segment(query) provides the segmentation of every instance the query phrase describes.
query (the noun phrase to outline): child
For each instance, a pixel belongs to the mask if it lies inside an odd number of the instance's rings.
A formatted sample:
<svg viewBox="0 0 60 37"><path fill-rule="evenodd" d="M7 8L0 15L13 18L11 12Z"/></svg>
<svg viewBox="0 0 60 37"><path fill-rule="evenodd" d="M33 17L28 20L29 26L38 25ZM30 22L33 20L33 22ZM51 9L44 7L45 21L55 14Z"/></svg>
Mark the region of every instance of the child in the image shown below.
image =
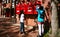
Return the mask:
<svg viewBox="0 0 60 37"><path fill-rule="evenodd" d="M25 33L24 28L24 14L22 9L20 19L20 28L21 34L24 33Z"/></svg>

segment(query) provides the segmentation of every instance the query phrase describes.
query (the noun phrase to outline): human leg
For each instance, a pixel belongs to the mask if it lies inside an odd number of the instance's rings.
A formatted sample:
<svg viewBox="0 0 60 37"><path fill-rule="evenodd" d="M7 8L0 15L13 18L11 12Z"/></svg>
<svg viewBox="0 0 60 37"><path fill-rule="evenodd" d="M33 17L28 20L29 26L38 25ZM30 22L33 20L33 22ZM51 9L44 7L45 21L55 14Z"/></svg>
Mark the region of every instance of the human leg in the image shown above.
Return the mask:
<svg viewBox="0 0 60 37"><path fill-rule="evenodd" d="M41 24L38 24L38 32L41 37Z"/></svg>
<svg viewBox="0 0 60 37"><path fill-rule="evenodd" d="M42 24L42 34L44 34L44 24Z"/></svg>
<svg viewBox="0 0 60 37"><path fill-rule="evenodd" d="M22 32L22 23L20 23L20 32Z"/></svg>

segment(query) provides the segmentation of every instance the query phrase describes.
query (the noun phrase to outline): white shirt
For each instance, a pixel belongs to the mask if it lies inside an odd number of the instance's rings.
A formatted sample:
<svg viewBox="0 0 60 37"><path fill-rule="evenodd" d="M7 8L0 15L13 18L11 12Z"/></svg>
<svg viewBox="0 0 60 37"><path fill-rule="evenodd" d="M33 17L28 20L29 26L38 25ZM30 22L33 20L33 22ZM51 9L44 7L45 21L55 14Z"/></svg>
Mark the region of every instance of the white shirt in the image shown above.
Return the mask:
<svg viewBox="0 0 60 37"><path fill-rule="evenodd" d="M24 22L24 14L21 14L20 21L20 22Z"/></svg>

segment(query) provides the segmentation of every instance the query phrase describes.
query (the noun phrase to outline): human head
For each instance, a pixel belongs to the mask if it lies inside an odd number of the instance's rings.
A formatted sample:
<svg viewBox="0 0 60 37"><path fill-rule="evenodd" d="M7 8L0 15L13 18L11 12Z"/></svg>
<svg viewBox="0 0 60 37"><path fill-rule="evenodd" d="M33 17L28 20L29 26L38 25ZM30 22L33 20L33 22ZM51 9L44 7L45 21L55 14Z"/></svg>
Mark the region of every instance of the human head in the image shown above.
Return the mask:
<svg viewBox="0 0 60 37"><path fill-rule="evenodd" d="M25 13L23 12L25 11L21 10L21 14Z"/></svg>

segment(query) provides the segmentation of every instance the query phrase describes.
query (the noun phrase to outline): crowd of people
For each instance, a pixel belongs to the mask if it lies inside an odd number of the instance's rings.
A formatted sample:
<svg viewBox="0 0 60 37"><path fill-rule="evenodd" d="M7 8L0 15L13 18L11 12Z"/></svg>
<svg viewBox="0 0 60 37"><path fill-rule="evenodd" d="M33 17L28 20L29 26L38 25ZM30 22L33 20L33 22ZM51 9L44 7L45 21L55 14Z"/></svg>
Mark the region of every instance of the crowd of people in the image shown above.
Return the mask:
<svg viewBox="0 0 60 37"><path fill-rule="evenodd" d="M38 27L38 33L39 33L38 37L42 37L42 36L44 33L44 21L45 11L44 6L43 6L41 1L38 1L34 3L34 4L29 1L26 3L25 1L21 1L23 2L17 4L16 9L16 14L20 14L20 32L22 33L26 33L24 27L24 15L31 14L37 14L38 15L37 18L38 23L37 21Z"/></svg>
<svg viewBox="0 0 60 37"><path fill-rule="evenodd" d="M31 1L27 1L27 2L26 1L21 1L21 2L19 2L18 4L16 4L15 9L16 10L15 13L20 16L19 19L20 19L20 31L22 35L22 33L25 33L26 34L25 29L24 29L24 19L27 19L25 18L25 15L37 15L37 16L35 16L37 18L38 33L39 34L38 37L42 37L43 34L44 34L44 22L47 21L50 23L51 22L51 19L50 19L50 9L49 9L50 7L49 7L50 3L48 3L48 6L45 8L43 4L42 1L32 1L32 2ZM12 10L9 9L11 8L11 4L10 3L5 5L6 6L5 8L7 9L5 11L7 12L5 13L6 17L9 17L14 14L12 14L13 12ZM12 12L10 13L10 11ZM32 3L33 2L33 3ZM11 14L11 15L10 14Z"/></svg>

